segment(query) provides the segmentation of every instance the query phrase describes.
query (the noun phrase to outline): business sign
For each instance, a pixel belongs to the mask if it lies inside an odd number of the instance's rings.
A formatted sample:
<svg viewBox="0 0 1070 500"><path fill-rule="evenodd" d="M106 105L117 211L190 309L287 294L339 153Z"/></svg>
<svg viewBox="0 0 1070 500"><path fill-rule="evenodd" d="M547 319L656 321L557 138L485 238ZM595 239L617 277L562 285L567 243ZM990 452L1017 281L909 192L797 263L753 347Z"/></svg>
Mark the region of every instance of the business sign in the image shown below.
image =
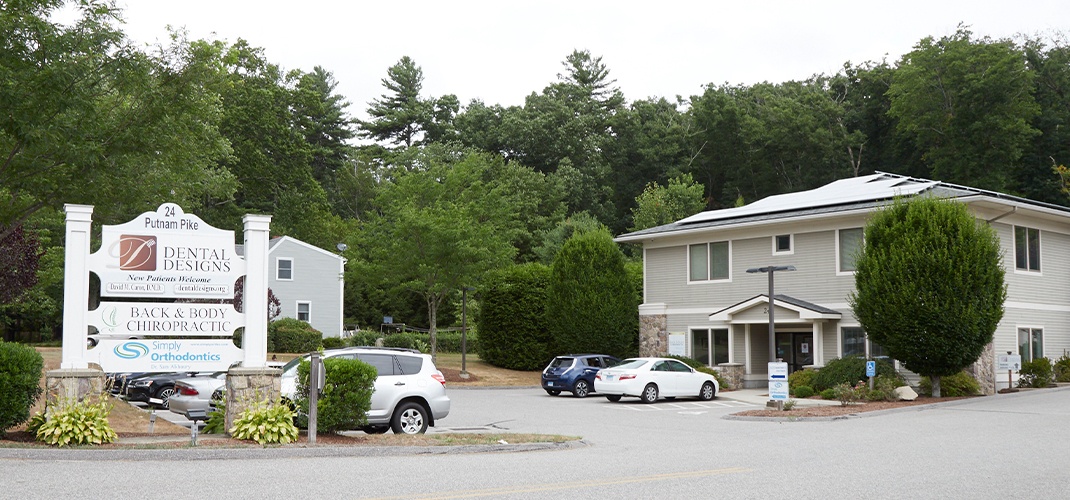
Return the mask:
<svg viewBox="0 0 1070 500"><path fill-rule="evenodd" d="M102 247L88 258L89 267L101 279L101 297L184 298L232 298L234 294L234 282L245 273L244 259L236 254L234 232L213 228L195 215L185 214L176 203L164 203L154 212L145 212L133 220L122 225L102 226Z"/></svg>
<svg viewBox="0 0 1070 500"><path fill-rule="evenodd" d="M770 399L777 401L787 401L789 398L789 386L788 375L789 367L787 362L769 362L767 371L768 375L768 387Z"/></svg>
<svg viewBox="0 0 1070 500"><path fill-rule="evenodd" d="M668 334L668 351L669 355L680 356L686 356L686 352L685 343L686 339L684 334Z"/></svg>
<svg viewBox="0 0 1070 500"><path fill-rule="evenodd" d="M95 326L102 335L117 334L125 336L161 335L190 337L207 336L231 336L236 328L244 326L245 318L243 314L236 311L233 304L174 303L118 302L101 302L98 308L88 313L89 324Z"/></svg>
<svg viewBox="0 0 1070 500"><path fill-rule="evenodd" d="M101 339L96 347L87 351L87 360L98 363L105 372L164 372L187 371L210 372L227 370L232 364L243 360L243 351L235 346L231 339L132 339L128 340L114 339Z"/></svg>
<svg viewBox="0 0 1070 500"><path fill-rule="evenodd" d="M1020 371L1021 365L1021 355L997 355L997 365L996 369L999 371Z"/></svg>

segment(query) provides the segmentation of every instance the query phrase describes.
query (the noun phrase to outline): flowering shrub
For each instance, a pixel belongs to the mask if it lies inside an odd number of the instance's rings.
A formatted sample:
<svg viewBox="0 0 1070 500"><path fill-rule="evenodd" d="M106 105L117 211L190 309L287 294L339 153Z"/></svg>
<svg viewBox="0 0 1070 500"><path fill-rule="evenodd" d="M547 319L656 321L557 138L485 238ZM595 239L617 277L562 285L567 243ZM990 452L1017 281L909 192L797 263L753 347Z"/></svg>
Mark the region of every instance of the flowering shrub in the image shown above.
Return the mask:
<svg viewBox="0 0 1070 500"><path fill-rule="evenodd" d="M859 382L853 386L846 383L841 383L834 387L833 389L836 395L836 399L839 400L842 406L847 406L864 398L868 390L864 382Z"/></svg>

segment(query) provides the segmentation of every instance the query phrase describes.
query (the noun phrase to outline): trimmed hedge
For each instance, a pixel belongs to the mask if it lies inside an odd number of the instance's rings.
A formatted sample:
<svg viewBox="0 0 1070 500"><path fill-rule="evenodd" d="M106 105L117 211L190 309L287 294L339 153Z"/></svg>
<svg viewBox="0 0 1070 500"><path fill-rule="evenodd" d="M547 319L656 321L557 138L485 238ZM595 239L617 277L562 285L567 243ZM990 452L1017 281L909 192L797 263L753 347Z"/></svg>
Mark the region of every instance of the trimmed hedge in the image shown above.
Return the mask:
<svg viewBox="0 0 1070 500"><path fill-rule="evenodd" d="M546 318L547 294L551 272L546 265L530 263L501 269L488 273L484 280L485 285L479 289L480 307L475 319L476 329L479 333L479 340L476 346L469 346L469 350L476 352L482 360L495 366L517 370L540 370L556 353Z"/></svg>
<svg viewBox="0 0 1070 500"><path fill-rule="evenodd" d="M271 322L268 326L268 351L272 352L295 353L305 353L320 350L322 346L322 333L312 327L309 323L293 318L284 318Z"/></svg>
<svg viewBox="0 0 1070 500"><path fill-rule="evenodd" d="M317 402L317 433L326 433L356 429L367 424L367 413L370 408L370 401L378 371L372 366L359 360L334 357L324 359L325 382L323 391ZM309 409L308 388L310 361L301 361L298 367L298 388L297 404L301 409L306 423Z"/></svg>
<svg viewBox="0 0 1070 500"><path fill-rule="evenodd" d="M20 344L0 341L0 435L4 434L6 430L30 419L30 410L40 396L42 389L39 384L43 367L43 358L34 348Z"/></svg>

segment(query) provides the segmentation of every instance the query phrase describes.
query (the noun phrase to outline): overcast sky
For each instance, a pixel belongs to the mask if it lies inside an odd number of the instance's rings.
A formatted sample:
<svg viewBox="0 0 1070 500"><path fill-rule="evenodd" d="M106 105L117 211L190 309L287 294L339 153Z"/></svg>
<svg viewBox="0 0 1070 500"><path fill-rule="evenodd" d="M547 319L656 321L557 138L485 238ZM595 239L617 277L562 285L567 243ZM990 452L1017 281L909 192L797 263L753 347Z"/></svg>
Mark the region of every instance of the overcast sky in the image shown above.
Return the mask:
<svg viewBox="0 0 1070 500"><path fill-rule="evenodd" d="M595 2L581 1L452 1L202 0L119 0L127 23L123 30L136 41L151 43L166 40L166 25L186 28L192 39L247 40L251 45L264 48L268 60L285 68L307 71L318 65L333 73L340 92L351 102L350 114L363 118L369 102L384 93L381 82L390 67L407 54L424 70L424 97L457 94L462 104L478 98L489 104L518 105L532 92L539 92L562 71L561 61L576 48L600 56L628 100L697 95L707 83L747 84L804 79L816 73L836 74L846 61L896 60L926 35L938 38L953 33L960 22L970 26L975 35L1002 38L1022 34L1070 33L1070 3L1066 0L1022 1L982 1L900 0L895 2L845 1L678 1L666 0Z"/></svg>

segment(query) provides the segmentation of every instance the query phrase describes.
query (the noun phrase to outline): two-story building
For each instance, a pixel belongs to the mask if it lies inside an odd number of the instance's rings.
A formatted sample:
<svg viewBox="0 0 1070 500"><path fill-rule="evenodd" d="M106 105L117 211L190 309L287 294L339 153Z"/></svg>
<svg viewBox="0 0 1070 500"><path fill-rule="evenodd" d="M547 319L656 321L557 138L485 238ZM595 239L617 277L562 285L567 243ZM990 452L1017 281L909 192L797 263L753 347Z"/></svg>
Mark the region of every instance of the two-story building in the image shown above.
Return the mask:
<svg viewBox="0 0 1070 500"><path fill-rule="evenodd" d="M280 317L295 318L307 322L326 337L339 337L343 330L343 300L345 259L339 255L288 236L282 236L269 239L269 272L268 287L280 303ZM238 252L243 254L243 245L237 245Z"/></svg>
<svg viewBox="0 0 1070 500"><path fill-rule="evenodd" d="M619 236L615 241L642 245L644 262L643 303L639 306L641 355L667 354L671 340L681 340L683 353L713 366L736 367L748 388L766 384L767 364L774 356L788 362L791 370L823 365L829 360L855 354L883 357L881 346L869 341L852 313L847 297L854 289L854 256L863 243L863 227L872 213L899 197L932 195L965 203L977 219L994 227L1001 241L1008 293L1004 315L991 344L972 369L988 393L1007 384L1007 376L994 376L995 353L1019 353L1024 361L1041 356L1056 359L1070 348L1070 209L995 192L884 173L836 181L813 190L768 197L746 206L703 212L670 224ZM752 272L767 266L793 266L795 270L774 272L774 329L768 328L769 274Z"/></svg>

